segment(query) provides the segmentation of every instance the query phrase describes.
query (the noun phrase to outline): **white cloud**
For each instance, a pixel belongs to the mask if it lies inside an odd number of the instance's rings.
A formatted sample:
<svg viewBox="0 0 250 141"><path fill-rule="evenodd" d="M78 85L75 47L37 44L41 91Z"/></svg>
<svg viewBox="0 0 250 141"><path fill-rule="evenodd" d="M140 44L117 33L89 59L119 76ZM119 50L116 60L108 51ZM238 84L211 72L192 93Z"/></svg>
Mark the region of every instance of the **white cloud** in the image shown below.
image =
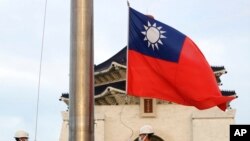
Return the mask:
<svg viewBox="0 0 250 141"><path fill-rule="evenodd" d="M37 77L33 72L33 74L29 72L17 70L13 68L6 68L2 67L1 69L0 67L0 78L2 81L3 82L4 80L6 84L6 82L13 83L19 83L19 84L25 81L26 82L28 82L33 83L37 81Z"/></svg>
<svg viewBox="0 0 250 141"><path fill-rule="evenodd" d="M223 62L225 58L226 54L225 47L223 43L215 41L216 40L210 39L200 39L202 40L198 40L196 43L199 48L202 52L203 54L206 58L210 65L223 65Z"/></svg>

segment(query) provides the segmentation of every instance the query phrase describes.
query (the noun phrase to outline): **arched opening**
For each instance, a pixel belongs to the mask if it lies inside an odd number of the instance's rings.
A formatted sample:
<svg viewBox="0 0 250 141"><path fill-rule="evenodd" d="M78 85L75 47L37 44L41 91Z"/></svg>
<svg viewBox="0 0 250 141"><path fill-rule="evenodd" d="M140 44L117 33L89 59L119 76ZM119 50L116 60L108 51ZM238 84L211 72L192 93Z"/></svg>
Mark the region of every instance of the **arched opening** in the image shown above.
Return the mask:
<svg viewBox="0 0 250 141"><path fill-rule="evenodd" d="M163 139L156 135L154 135L151 137L151 141L165 141ZM138 141L138 136L137 138L133 141Z"/></svg>

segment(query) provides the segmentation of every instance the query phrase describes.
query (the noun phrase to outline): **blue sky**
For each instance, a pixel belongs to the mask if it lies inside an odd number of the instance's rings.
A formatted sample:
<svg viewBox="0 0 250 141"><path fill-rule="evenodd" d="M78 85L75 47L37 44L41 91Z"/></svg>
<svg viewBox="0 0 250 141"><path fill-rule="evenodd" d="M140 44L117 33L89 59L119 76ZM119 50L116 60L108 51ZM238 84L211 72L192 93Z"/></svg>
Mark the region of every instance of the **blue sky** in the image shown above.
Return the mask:
<svg viewBox="0 0 250 141"><path fill-rule="evenodd" d="M250 52L250 1L246 0L223 0L219 1L215 0L204 1L194 0L185 1L181 0L130 0L130 3L133 8L143 13L153 15L156 19L177 29L191 38L199 47L211 65L224 65L228 73L220 78L223 84L220 88L226 90L235 90L239 98L235 100L231 103L232 107L236 109L236 124L250 124L250 97L248 93L250 86L249 80L250 76ZM24 0L21 2L17 0L0 0L0 95L0 105L1 109L0 116L0 141L6 141L13 140L13 136L16 130L23 129L29 131L32 140L34 140L35 122L38 78L39 64L42 36L42 30L44 6L45 0ZM62 121L60 111L66 110L66 105L58 100L62 93L69 91L69 38L70 16L70 0L48 0L46 26L45 34L40 94L39 116L37 140L58 140ZM119 50L126 46L127 42L127 9L126 0L94 0L94 42L95 64L101 63L110 57Z"/></svg>

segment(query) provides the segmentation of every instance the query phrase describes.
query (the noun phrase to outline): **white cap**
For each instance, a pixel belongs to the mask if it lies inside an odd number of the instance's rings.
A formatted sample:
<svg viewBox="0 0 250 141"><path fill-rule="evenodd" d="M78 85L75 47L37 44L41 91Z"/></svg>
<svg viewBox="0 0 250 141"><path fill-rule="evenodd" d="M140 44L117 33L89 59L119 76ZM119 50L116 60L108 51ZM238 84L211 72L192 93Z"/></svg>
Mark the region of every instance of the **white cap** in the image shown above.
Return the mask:
<svg viewBox="0 0 250 141"><path fill-rule="evenodd" d="M14 138L19 138L24 137L28 138L29 136L30 135L26 132L22 130L18 130L15 134Z"/></svg>
<svg viewBox="0 0 250 141"><path fill-rule="evenodd" d="M138 134L153 134L154 132L152 126L148 125L145 125L140 128L140 133Z"/></svg>

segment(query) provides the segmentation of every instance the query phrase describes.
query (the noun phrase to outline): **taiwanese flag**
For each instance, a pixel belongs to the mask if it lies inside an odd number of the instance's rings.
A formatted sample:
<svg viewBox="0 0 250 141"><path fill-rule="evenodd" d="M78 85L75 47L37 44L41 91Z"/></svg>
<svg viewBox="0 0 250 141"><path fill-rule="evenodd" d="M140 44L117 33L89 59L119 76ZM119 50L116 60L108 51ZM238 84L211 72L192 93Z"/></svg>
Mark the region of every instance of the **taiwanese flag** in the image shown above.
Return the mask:
<svg viewBox="0 0 250 141"><path fill-rule="evenodd" d="M216 81L213 71L200 50L192 40L182 33L173 28L139 12L129 7L129 34L128 49L127 80L127 94L134 96L155 98L169 101L188 106L194 106L199 109L207 109L217 105L221 110L226 110L227 103L236 97L226 97L222 95Z"/></svg>

